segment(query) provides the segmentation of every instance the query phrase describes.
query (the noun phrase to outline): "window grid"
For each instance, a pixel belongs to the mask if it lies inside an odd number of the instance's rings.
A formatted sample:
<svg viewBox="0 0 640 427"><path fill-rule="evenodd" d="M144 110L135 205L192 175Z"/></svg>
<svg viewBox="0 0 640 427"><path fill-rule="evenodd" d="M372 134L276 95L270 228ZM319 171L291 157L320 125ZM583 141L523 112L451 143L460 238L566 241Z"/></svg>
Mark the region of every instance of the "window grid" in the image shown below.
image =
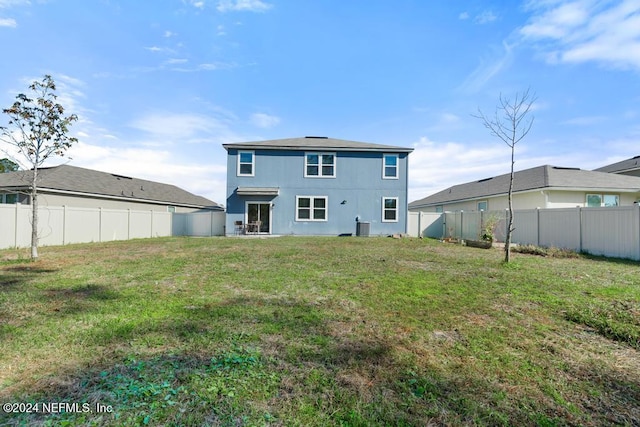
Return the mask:
<svg viewBox="0 0 640 427"><path fill-rule="evenodd" d="M305 162L304 177L333 178L336 176L336 157L335 153L305 153Z"/></svg>
<svg viewBox="0 0 640 427"><path fill-rule="evenodd" d="M327 221L328 213L328 196L296 196L296 221Z"/></svg>

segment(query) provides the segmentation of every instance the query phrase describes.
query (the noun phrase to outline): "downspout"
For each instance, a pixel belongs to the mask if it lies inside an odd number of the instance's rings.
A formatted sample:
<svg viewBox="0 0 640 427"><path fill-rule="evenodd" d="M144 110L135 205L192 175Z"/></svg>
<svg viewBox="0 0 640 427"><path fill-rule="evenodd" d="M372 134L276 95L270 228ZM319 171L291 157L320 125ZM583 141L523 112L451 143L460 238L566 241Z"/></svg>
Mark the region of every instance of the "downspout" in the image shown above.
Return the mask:
<svg viewBox="0 0 640 427"><path fill-rule="evenodd" d="M405 199L405 226L404 233L407 234L408 232L409 212L408 203L409 205L408 198L408 179L409 157L409 153L407 153L405 159L406 165L404 169L405 173L404 197ZM418 237L423 237L421 236L420 219L420 212L419 214L419 220L418 222L419 226L418 233ZM383 157L383 163L384 161L384 155Z"/></svg>

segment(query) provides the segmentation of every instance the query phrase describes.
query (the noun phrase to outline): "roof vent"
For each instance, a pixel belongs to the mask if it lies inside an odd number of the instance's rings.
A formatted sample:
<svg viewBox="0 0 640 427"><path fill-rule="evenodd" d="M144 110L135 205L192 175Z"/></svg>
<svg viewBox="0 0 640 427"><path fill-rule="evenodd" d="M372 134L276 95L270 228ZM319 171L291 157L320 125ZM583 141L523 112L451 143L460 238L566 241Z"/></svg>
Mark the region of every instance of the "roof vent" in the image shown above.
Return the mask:
<svg viewBox="0 0 640 427"><path fill-rule="evenodd" d="M570 167L560 167L554 166L551 168L558 170L580 170L580 168Z"/></svg>
<svg viewBox="0 0 640 427"><path fill-rule="evenodd" d="M328 139L328 137L324 136L305 136L305 138L310 139Z"/></svg>
<svg viewBox="0 0 640 427"><path fill-rule="evenodd" d="M127 179L132 180L133 178L121 175L113 174L111 175L118 179Z"/></svg>
<svg viewBox="0 0 640 427"><path fill-rule="evenodd" d="M476 181L479 183L488 181L493 179L493 177L488 178L483 179Z"/></svg>

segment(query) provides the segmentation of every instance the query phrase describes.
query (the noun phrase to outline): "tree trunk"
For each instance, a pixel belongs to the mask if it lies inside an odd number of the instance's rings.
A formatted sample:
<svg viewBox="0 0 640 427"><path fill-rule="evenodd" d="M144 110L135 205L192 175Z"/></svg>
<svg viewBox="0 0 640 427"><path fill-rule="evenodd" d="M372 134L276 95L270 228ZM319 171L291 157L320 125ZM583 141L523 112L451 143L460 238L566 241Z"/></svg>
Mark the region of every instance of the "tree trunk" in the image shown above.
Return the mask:
<svg viewBox="0 0 640 427"><path fill-rule="evenodd" d="M515 147L515 143L511 145L511 167L509 188L508 195L508 210L507 227L507 231L505 239L505 260L504 258L505 263L510 263L510 252L511 240L513 228L513 208L512 195L513 191L514 171L514 165L515 161L514 157Z"/></svg>
<svg viewBox="0 0 640 427"><path fill-rule="evenodd" d="M31 257L32 261L37 260L38 256L38 205L37 182L37 177L38 171L37 167L34 167L33 172L33 178L31 188L32 219L31 247Z"/></svg>

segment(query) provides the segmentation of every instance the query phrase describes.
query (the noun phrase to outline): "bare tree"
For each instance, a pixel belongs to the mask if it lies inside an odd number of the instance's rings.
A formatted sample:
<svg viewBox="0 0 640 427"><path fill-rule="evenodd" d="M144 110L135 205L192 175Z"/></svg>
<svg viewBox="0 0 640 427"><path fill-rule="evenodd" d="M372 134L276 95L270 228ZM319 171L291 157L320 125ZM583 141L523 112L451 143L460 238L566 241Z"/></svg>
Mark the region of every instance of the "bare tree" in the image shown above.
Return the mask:
<svg viewBox="0 0 640 427"><path fill-rule="evenodd" d="M513 100L504 97L500 94L498 104L496 108L494 116L488 117L478 108L478 114L473 116L482 120L484 126L490 131L491 135L497 137L507 145L511 150L511 160L510 177L508 193L508 207L507 230L505 241L505 263L510 262L512 232L514 231L513 220L513 204L512 197L514 176L515 150L516 145L528 134L532 127L534 119L530 114L533 103L537 100L537 96L528 89L522 93L516 93Z"/></svg>
<svg viewBox="0 0 640 427"><path fill-rule="evenodd" d="M45 75L41 81L35 81L28 87L34 95L33 99L21 93L16 96L16 100L11 107L1 110L9 116L8 127L0 127L0 141L12 146L18 154L11 153L5 149L1 150L23 166L28 166L32 170L29 193L32 207L31 259L36 260L38 256L38 170L46 160L53 156L64 156L66 151L78 139L67 136L68 128L78 117L74 114L64 116L64 108L56 102L57 96L55 83L50 75Z"/></svg>

